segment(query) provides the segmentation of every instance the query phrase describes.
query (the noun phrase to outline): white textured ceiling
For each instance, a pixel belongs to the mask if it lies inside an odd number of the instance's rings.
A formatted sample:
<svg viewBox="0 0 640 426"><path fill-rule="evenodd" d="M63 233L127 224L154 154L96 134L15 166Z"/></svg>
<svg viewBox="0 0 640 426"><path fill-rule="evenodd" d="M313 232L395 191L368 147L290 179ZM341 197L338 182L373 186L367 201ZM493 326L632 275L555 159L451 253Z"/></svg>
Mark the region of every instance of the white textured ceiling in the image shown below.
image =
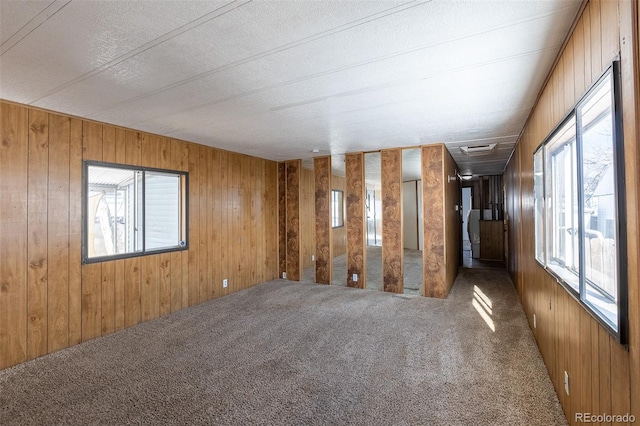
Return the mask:
<svg viewBox="0 0 640 426"><path fill-rule="evenodd" d="M0 0L0 98L279 161L287 159L444 142L464 173L500 174L543 82L579 8L580 0L556 1L535 0L461 1L337 1L333 0L267 1L247 0L225 1L26 1ZM468 158L461 154L458 146L469 146L498 142L496 153L486 157Z"/></svg>

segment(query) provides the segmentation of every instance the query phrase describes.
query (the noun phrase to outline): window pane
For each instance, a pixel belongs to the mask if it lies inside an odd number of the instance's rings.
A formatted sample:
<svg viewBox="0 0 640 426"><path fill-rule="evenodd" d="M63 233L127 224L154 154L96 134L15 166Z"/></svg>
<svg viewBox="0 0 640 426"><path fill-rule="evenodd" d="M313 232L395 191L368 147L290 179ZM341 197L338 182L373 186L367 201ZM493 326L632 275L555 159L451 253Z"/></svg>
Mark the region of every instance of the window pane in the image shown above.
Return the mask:
<svg viewBox="0 0 640 426"><path fill-rule="evenodd" d="M181 226L180 211L180 174L175 174L146 171L145 176L145 250L155 250L165 248L180 246L180 230Z"/></svg>
<svg viewBox="0 0 640 426"><path fill-rule="evenodd" d="M547 231L547 266L575 290L579 292L579 247L577 185L577 162L575 120L574 116L554 134L547 146L546 161Z"/></svg>
<svg viewBox="0 0 640 426"><path fill-rule="evenodd" d="M186 219L184 211L186 205L187 177L184 173L168 171L148 171L115 165L101 164L91 164L89 161L86 165L86 181L85 242L83 246L83 261L99 261L124 255L139 254L149 251L186 247Z"/></svg>
<svg viewBox="0 0 640 426"><path fill-rule="evenodd" d="M107 256L135 251L135 245L127 242L131 240L131 233L135 226L136 209L135 204L131 202L135 195L133 191L136 171L95 166L88 166L88 186L86 219L87 241L87 253L89 257Z"/></svg>
<svg viewBox="0 0 640 426"><path fill-rule="evenodd" d="M617 204L615 178L612 100L612 80L610 74L594 90L579 110L582 121L582 173L584 212L584 221L583 240L584 244L586 291L585 297L587 302L607 318L613 325L617 325L617 244L616 237L617 221L616 208Z"/></svg>
<svg viewBox="0 0 640 426"><path fill-rule="evenodd" d="M543 164L543 148L540 148L534 155L534 199L535 229L535 253L536 259L544 265L545 264L544 251L544 187Z"/></svg>

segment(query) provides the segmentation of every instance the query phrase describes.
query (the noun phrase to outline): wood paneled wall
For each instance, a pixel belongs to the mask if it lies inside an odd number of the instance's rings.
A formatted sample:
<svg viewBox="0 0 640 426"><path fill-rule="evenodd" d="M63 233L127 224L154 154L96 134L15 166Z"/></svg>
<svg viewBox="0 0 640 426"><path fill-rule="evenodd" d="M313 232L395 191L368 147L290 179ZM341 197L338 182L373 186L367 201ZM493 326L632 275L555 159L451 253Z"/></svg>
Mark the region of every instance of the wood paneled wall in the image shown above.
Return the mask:
<svg viewBox="0 0 640 426"><path fill-rule="evenodd" d="M444 145L431 145L421 147L423 202L424 232L423 239L424 243L423 256L423 278L424 296L444 298L449 294L446 283L445 246L444 195Z"/></svg>
<svg viewBox="0 0 640 426"><path fill-rule="evenodd" d="M397 149L381 150L382 214L382 238L383 242L382 251L382 259L383 289L388 292L403 293L404 289L404 254L402 200L402 149Z"/></svg>
<svg viewBox="0 0 640 426"><path fill-rule="evenodd" d="M462 224L461 209L461 188L460 181L456 179L449 182L448 176L457 176L458 167L453 158L445 146L441 144L442 148L442 157L443 169L442 180L444 187L444 199L443 203L444 225L444 255L445 275L444 282L445 286L444 298L448 295L458 274L461 257ZM423 204L436 202L434 196L430 194L429 198L425 198Z"/></svg>
<svg viewBox="0 0 640 426"><path fill-rule="evenodd" d="M613 1L590 1L580 17L528 120L513 156L505 172L510 257L508 266L520 295L523 306L568 420L575 425L575 412L621 414L630 413L640 417L640 279L638 245L638 218L640 191L640 159L638 136L639 117L638 66L638 2L626 0ZM619 345L534 259L533 152L561 119L619 53L621 62L625 168L627 209L629 320L629 352ZM563 382L565 370L569 373L570 395L565 394ZM537 317L537 327L533 328L533 314Z"/></svg>
<svg viewBox="0 0 640 426"><path fill-rule="evenodd" d="M349 287L362 288L366 288L366 260L364 248L365 244L366 223L365 218L365 190L364 167L364 153L354 153L345 155L346 173L346 189L345 193L346 211L347 245L347 284ZM359 278L357 282L353 281L353 274L357 274Z"/></svg>
<svg viewBox="0 0 640 426"><path fill-rule="evenodd" d="M461 186L457 179L449 182L448 176L456 176L457 165L446 148L443 144L425 146L421 148L424 228L423 269L423 291L425 296L430 297L447 298L457 275L460 261L461 225L460 211L456 207L461 204Z"/></svg>
<svg viewBox="0 0 640 426"><path fill-rule="evenodd" d="M323 284L330 284L332 281L332 245L331 194L331 157L328 156L324 157L314 158L315 189L315 232L316 246L315 251L316 255L315 264L315 282Z"/></svg>
<svg viewBox="0 0 640 426"><path fill-rule="evenodd" d="M316 251L315 202L315 183L314 170L310 170L303 167L300 174L300 220L301 264L303 269L313 266L312 255L315 255Z"/></svg>
<svg viewBox="0 0 640 426"><path fill-rule="evenodd" d="M302 246L300 233L301 233L300 217L301 181L301 175L302 171L301 160L288 160L286 163L286 276L288 280L300 281L302 273L301 268L302 263L301 260Z"/></svg>
<svg viewBox="0 0 640 426"><path fill-rule="evenodd" d="M332 255L336 257L346 253L346 216L345 219L345 226L338 228L333 228L332 233ZM345 178L342 176L332 175L331 181L332 189L339 190L343 191L343 201L346 206Z"/></svg>
<svg viewBox="0 0 640 426"><path fill-rule="evenodd" d="M275 278L278 270L277 197L277 163L181 141L93 122L6 102L0 102L1 133L0 166L0 369L100 336ZM81 265L82 160L95 160L189 171L189 250L85 265ZM222 289L222 278L229 279L229 289Z"/></svg>

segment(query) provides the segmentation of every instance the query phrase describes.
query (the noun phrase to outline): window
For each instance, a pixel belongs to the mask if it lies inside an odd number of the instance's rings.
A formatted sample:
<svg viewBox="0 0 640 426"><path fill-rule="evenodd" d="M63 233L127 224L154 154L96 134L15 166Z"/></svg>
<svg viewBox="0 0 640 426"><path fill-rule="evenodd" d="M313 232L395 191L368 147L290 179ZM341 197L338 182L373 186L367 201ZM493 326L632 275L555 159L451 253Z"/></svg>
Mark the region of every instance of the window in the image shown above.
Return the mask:
<svg viewBox="0 0 640 426"><path fill-rule="evenodd" d="M621 343L626 343L627 311L626 267L626 250L624 214L625 208L622 187L624 176L623 148L620 120L618 66L616 61L577 104L567 117L552 133L534 154L534 193L535 259L557 278L559 282L579 299L581 304L595 316Z"/></svg>
<svg viewBox="0 0 640 426"><path fill-rule="evenodd" d="M571 116L546 144L546 174L547 220L547 241L546 252L547 266L567 283L577 291L579 287L578 277L577 273L579 268L578 235L577 169L576 134L575 119Z"/></svg>
<svg viewBox="0 0 640 426"><path fill-rule="evenodd" d="M144 168L93 162L85 162L83 262L87 263L187 248L186 215L187 174L182 172Z"/></svg>
<svg viewBox="0 0 640 426"><path fill-rule="evenodd" d="M344 227L344 210L343 195L343 191L339 190L332 190L332 228Z"/></svg>

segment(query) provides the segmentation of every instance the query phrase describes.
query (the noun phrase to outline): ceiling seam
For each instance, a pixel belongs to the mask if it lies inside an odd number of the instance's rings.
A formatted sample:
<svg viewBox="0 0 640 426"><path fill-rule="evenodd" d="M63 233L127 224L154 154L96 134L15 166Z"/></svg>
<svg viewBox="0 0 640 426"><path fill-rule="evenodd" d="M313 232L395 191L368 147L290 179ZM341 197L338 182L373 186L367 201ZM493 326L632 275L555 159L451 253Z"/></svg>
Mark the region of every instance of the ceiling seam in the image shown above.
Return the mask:
<svg viewBox="0 0 640 426"><path fill-rule="evenodd" d="M501 25L453 39L419 46L414 48L390 54L374 59L369 63L374 63L385 59L389 59L407 54L414 53L418 51L467 39L492 32L497 31L530 22L561 13L573 9L570 7L565 7L552 12L547 12L506 24ZM244 62L240 61L206 72L184 80L125 101L119 102L108 108L87 114L87 117L95 117L96 115L120 106L128 104L175 88L219 72L227 70L239 65L242 65L257 59L262 59L262 57L258 57ZM367 61L362 61L362 64L366 65ZM273 52L266 56L280 52ZM298 47L298 45L286 49ZM334 69L338 72L342 69Z"/></svg>
<svg viewBox="0 0 640 426"><path fill-rule="evenodd" d="M416 1L415 0L378 12L321 32L273 48L207 71L146 93L114 104L107 108L92 112L88 116L90 117L139 100L161 93L218 73L288 50L356 27L422 5L432 1L428 0L417 4L410 4ZM394 10L400 8L400 10Z"/></svg>
<svg viewBox="0 0 640 426"><path fill-rule="evenodd" d="M270 108L270 111L275 112L285 109L301 106L305 106L309 104L325 101L332 98L337 98L363 94L388 89L395 88L416 83L417 82L435 78L443 74L455 73L483 67L509 61L515 59L524 57L549 50L555 50L558 46L552 46L544 48L525 52L518 54L510 55L486 61L455 68L447 69L432 73L428 76L410 80L402 80L402 82L389 82L375 86L371 86L333 94L316 98L306 101L302 101ZM365 64L357 66L364 66L370 64ZM316 77L310 76L311 79ZM399 102L407 102L407 100ZM345 70L339 70L338 72Z"/></svg>
<svg viewBox="0 0 640 426"><path fill-rule="evenodd" d="M63 4L47 16L47 10L57 4L61 4L64 0L55 0L30 20L11 36L0 45L0 56L4 55L23 40L29 35L71 2L71 0L68 0ZM22 30L29 31L12 44L5 48L5 45L11 41L15 37L19 37L19 34L24 31ZM43 20L40 21L36 19L44 14L45 15ZM35 25L33 28L29 29L31 25Z"/></svg>
<svg viewBox="0 0 640 426"><path fill-rule="evenodd" d="M236 99L234 98L257 93L256 90L267 90L312 79L355 68L414 53L427 49L448 44L511 27L561 13L571 9L569 8L564 8L554 12L541 14L506 25L496 26L491 29L466 35L453 39L435 43L430 43L413 48L380 56L372 59L358 62L318 73L313 74L284 82L277 85L268 86L239 94L232 97L225 98L225 100ZM183 109L177 113L183 113L192 111L219 103L219 101L215 101ZM121 106L142 99L147 95L143 95L132 101L124 101L117 104ZM157 90L155 94L180 86L180 84L166 89ZM159 118L164 118L169 115L160 115L149 118L152 120ZM100 112L87 114L87 117L94 117ZM136 125L150 121L145 119L144 121L131 123ZM107 108L99 112L107 111L113 108Z"/></svg>
<svg viewBox="0 0 640 426"><path fill-rule="evenodd" d="M369 61L362 61L358 63L300 77L280 83L255 89L214 101L190 107L168 114L164 114L151 117L141 121L130 122L126 125L135 126L140 126L158 119L163 119L172 116L192 112L215 105L249 96L294 84L356 68L391 59L396 56L386 57L387 56ZM507 57L485 62L487 64L480 63L468 67L469 70L478 67L507 61L514 58L522 57L549 50L555 50L558 46L553 46L548 48L538 49L517 55L511 55ZM467 66L449 70L448 72L457 72L466 70ZM427 80L431 78L435 78L436 74L421 78L415 81ZM394 87L393 85L388 87Z"/></svg>
<svg viewBox="0 0 640 426"><path fill-rule="evenodd" d="M26 103L30 104L35 103L67 88L90 78L100 73L159 45L191 30L227 14L249 3L254 0L247 0L231 8L229 7L239 0L235 0L204 15L158 37L96 68L48 91Z"/></svg>

